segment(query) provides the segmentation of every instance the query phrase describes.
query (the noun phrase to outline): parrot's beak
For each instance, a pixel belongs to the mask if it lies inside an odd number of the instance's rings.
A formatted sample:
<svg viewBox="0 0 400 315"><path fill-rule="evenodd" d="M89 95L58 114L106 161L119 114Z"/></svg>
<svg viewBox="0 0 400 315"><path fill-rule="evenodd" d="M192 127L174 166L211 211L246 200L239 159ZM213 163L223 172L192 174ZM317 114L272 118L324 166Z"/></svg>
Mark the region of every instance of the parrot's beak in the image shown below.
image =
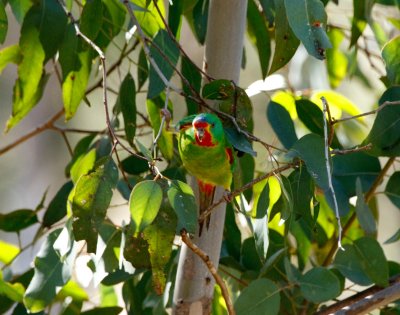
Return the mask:
<svg viewBox="0 0 400 315"><path fill-rule="evenodd" d="M205 132L204 128L198 128L196 129L197 131L198 138L201 142L204 136Z"/></svg>

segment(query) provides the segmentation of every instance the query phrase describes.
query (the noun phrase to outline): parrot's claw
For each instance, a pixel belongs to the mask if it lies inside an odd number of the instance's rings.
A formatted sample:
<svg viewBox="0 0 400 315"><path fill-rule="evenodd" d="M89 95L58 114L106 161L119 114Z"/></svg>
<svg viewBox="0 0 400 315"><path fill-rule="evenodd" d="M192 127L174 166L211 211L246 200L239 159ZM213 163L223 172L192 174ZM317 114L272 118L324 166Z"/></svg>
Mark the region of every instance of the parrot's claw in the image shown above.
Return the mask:
<svg viewBox="0 0 400 315"><path fill-rule="evenodd" d="M232 202L233 196L230 191L226 190L224 193L223 197L227 203L228 203Z"/></svg>

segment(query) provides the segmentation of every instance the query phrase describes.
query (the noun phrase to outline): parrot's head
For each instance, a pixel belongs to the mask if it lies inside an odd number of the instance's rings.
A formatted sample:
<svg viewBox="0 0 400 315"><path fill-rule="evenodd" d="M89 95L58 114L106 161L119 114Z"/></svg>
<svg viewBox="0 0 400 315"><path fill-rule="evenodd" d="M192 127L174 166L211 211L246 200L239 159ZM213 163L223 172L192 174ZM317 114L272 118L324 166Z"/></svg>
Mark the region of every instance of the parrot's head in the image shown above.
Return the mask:
<svg viewBox="0 0 400 315"><path fill-rule="evenodd" d="M192 124L194 131L196 141L198 145L203 146L210 146L208 147L214 146L220 141L223 134L223 128L222 124L220 120L216 115L209 113L203 113L196 116L193 121Z"/></svg>

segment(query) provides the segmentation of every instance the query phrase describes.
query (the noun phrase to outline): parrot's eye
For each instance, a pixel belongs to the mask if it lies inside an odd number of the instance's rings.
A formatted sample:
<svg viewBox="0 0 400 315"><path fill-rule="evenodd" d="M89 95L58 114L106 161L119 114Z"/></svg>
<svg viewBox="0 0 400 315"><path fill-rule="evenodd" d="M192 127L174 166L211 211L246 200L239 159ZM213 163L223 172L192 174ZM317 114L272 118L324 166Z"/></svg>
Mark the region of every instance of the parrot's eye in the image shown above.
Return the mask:
<svg viewBox="0 0 400 315"><path fill-rule="evenodd" d="M215 126L214 122L213 124L212 122L211 127L214 128Z"/></svg>

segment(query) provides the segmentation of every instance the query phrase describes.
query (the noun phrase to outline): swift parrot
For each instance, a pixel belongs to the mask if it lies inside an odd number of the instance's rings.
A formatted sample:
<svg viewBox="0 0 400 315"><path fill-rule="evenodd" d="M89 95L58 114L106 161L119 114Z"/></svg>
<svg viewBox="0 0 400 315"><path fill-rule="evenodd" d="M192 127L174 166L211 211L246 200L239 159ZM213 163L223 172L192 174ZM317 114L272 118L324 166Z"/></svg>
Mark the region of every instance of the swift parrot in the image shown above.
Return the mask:
<svg viewBox="0 0 400 315"><path fill-rule="evenodd" d="M215 114L209 113L203 113L196 115L192 115L184 118L178 123L177 127L180 131L178 143L179 151L183 165L189 173L197 178L199 189L200 215L212 204L216 186L221 186L230 191L232 180L232 174L235 163L235 158L233 148L226 138L221 120ZM199 236L202 233L203 223L200 223L199 230ZM207 229L209 228L210 220L208 216L206 223Z"/></svg>

